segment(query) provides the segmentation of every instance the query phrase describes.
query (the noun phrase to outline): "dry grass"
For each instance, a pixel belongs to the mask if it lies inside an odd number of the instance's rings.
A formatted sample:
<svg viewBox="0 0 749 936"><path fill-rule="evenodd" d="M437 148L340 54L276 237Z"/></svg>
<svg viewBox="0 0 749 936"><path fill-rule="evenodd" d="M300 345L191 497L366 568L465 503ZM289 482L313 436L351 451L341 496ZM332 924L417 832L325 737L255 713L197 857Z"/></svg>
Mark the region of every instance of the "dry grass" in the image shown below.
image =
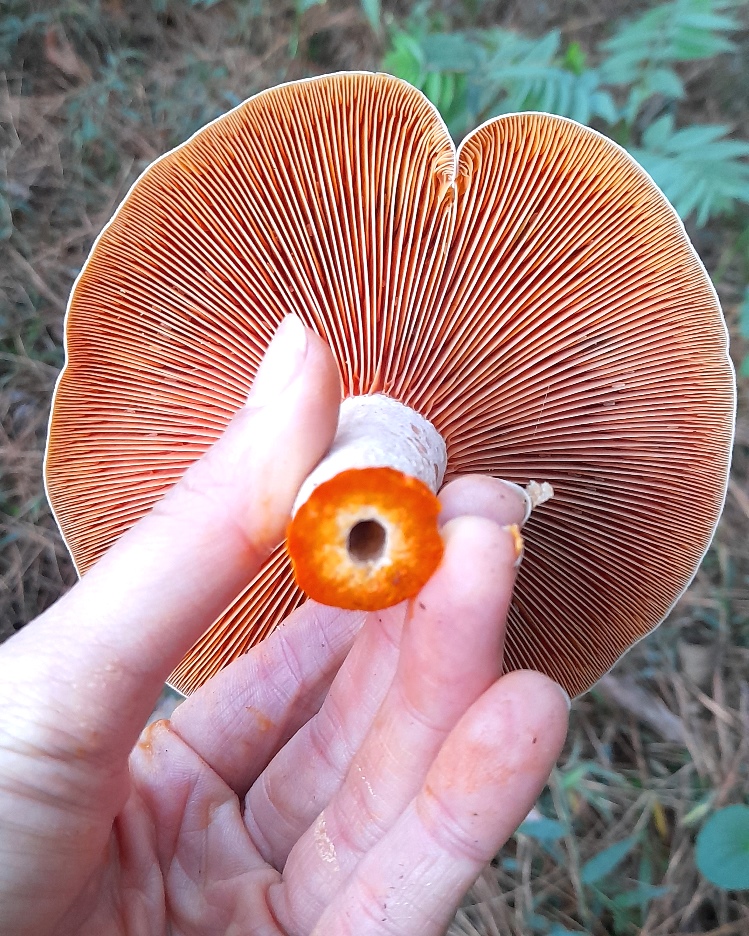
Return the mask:
<svg viewBox="0 0 749 936"><path fill-rule="evenodd" d="M75 579L72 566L48 511L41 480L48 402L61 361L62 317L69 288L95 236L142 166L207 120L254 91L280 80L333 69L375 66L382 50L353 0L313 7L298 25L287 3L255 3L261 15L250 19L252 4L226 1L205 10L185 2L103 0L89 9L62 3L54 14L42 4L18 3L44 19L9 48L0 82L0 186L13 210L13 232L0 245L0 572L0 640L48 606ZM725 513L715 541L692 587L656 636L638 646L597 689L575 704L567 752L538 808L565 823L565 837L549 844L521 834L479 881L452 927L455 934L525 934L549 932L550 921L570 930L655 936L676 933L733 936L749 932L748 896L720 892L701 879L694 865L694 835L713 808L746 799L749 775L749 386L743 381L733 474ZM561 24L570 36L585 43L632 4L571 2L543 7L519 2L484 3L484 15L530 31ZM733 335L745 272L738 242L742 223L733 221L700 232L696 244L715 275ZM708 75L694 104L706 119L730 119L745 129L749 110L720 95L737 83L749 86L749 68L732 63L733 73ZM636 843L615 874L594 887L581 882L581 867L603 848L636 836ZM639 907L625 907L622 895L642 882L665 888ZM298 27L298 55L287 54ZM689 504L673 504L688 522ZM749 351L734 341L737 357Z"/></svg>

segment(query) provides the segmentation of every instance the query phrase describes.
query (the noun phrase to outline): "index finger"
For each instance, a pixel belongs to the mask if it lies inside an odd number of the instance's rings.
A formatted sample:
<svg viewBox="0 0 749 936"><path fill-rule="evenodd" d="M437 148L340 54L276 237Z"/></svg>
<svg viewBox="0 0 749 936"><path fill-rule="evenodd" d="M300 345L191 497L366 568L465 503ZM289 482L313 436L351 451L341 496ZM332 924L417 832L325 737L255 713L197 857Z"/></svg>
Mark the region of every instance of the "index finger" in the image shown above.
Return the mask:
<svg viewBox="0 0 749 936"><path fill-rule="evenodd" d="M41 687L61 720L85 712L89 739L106 737L117 726L110 742L128 753L145 721L167 675L201 634L253 576L269 553L281 540L298 487L330 445L335 432L340 395L338 370L326 345L291 316L282 323L259 370L246 406L237 414L219 440L148 515L127 532L61 601L6 644L0 660L16 686L25 679Z"/></svg>

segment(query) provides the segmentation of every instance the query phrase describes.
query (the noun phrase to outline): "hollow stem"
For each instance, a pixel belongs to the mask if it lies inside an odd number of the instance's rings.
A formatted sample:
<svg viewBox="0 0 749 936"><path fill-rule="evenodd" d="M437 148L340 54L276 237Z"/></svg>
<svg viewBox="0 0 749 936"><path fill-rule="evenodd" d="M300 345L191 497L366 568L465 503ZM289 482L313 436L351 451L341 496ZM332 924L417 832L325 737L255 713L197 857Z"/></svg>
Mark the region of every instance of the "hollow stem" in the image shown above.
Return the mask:
<svg viewBox="0 0 749 936"><path fill-rule="evenodd" d="M407 406L382 394L348 398L341 406L338 431L330 451L303 484L295 506L286 541L298 583L311 598L338 607L371 610L387 607L416 594L440 563L443 547L437 523L439 504L436 496L443 479L447 460L445 444L434 426Z"/></svg>

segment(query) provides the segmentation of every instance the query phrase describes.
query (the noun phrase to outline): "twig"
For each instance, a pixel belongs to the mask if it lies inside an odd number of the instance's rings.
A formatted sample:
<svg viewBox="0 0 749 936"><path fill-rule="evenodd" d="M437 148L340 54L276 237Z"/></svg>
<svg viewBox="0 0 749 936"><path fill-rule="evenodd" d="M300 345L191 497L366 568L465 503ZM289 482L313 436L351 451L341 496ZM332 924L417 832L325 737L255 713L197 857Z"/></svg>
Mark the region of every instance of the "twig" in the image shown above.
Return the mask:
<svg viewBox="0 0 749 936"><path fill-rule="evenodd" d="M40 294L50 302L61 313L65 313L65 301L61 298L49 288L42 278L25 258L12 245L7 244L6 249L13 261L15 261L28 276Z"/></svg>
<svg viewBox="0 0 749 936"><path fill-rule="evenodd" d="M672 743L685 744L685 735L682 722L661 700L637 684L632 678L618 677L608 674L601 679L596 687L605 697L634 716L640 721L651 728L664 740Z"/></svg>
<svg viewBox="0 0 749 936"><path fill-rule="evenodd" d="M728 486L728 490L747 519L749 520L749 497L736 482L733 478L729 478Z"/></svg>

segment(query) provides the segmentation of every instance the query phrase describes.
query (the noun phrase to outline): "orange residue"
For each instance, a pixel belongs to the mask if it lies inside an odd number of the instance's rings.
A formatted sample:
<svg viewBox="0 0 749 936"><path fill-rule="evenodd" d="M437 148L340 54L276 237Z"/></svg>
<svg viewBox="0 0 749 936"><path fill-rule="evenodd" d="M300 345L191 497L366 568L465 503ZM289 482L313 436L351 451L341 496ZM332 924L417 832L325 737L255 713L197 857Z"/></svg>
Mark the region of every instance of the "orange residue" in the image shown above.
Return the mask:
<svg viewBox="0 0 749 936"><path fill-rule="evenodd" d="M253 706L246 706L246 710L254 716L257 729L261 732L265 732L271 728L275 727L275 723L263 712L259 709Z"/></svg>
<svg viewBox="0 0 749 936"><path fill-rule="evenodd" d="M518 524L513 524L507 527L507 530L510 534L513 540L513 544L516 560L520 558L523 552L524 546L524 541Z"/></svg>
<svg viewBox="0 0 749 936"><path fill-rule="evenodd" d="M136 746L151 757L154 752L153 748L154 738L157 733L165 729L168 730L169 723L167 719L159 719L146 726L141 734Z"/></svg>

